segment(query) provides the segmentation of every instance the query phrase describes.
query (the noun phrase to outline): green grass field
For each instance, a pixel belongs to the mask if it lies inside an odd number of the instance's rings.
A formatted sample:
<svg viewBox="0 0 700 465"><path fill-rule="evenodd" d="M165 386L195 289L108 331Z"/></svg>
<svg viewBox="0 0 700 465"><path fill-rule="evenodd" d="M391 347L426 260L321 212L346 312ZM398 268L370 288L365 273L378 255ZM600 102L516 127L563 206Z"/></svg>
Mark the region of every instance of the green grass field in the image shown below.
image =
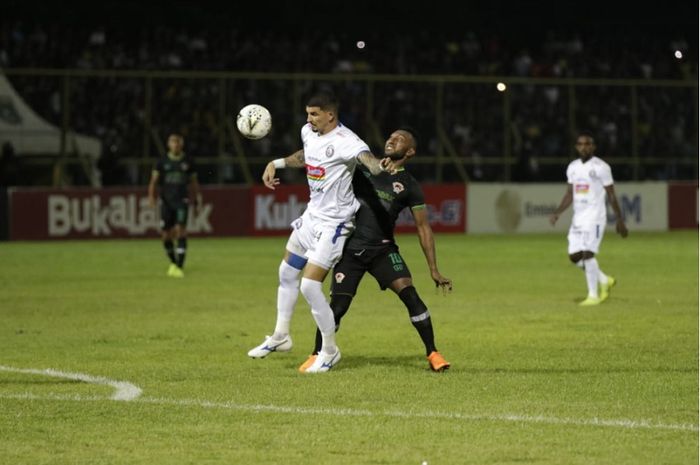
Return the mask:
<svg viewBox="0 0 700 465"><path fill-rule="evenodd" d="M295 370L311 350L314 326L307 305L300 299L292 328L295 344L293 352L252 361L245 353L274 328L277 269L286 238L191 240L184 281L165 277L167 264L158 239L149 240L0 244L0 455L2 464L480 464L698 464L698 235L698 231L606 237L599 258L602 269L619 279L609 301L598 307L583 309L575 305L586 293L583 273L568 263L564 235L506 236L443 235L437 238L440 271L454 280L454 292L446 297L436 294L415 235L400 236L399 241L419 292L432 312L438 346L453 366L449 373L430 373L419 340L400 301L390 292L380 292L371 277L365 280L337 338L344 360L330 373L304 376ZM115 387L11 369L50 369L133 383L144 391L131 401L112 400Z"/></svg>

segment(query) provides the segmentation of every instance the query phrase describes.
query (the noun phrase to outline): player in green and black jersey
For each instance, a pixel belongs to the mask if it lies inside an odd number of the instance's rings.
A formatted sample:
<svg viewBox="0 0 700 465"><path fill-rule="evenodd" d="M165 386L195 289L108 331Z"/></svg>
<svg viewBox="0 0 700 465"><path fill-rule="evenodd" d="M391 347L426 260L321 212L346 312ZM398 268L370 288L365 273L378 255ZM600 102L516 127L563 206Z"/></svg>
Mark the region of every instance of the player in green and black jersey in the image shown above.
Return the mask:
<svg viewBox="0 0 700 465"><path fill-rule="evenodd" d="M412 323L423 341L430 366L435 371L443 371L451 366L437 350L434 340L433 329L429 311L414 289L410 272L400 253L394 238L394 229L398 215L406 207L410 208L415 221L420 242L435 284L446 292L452 291L452 281L441 275L436 265L434 238L429 222L423 192L417 181L403 166L416 152L416 134L408 129L401 129L392 133L385 144L385 156L391 157L399 170L394 174L384 173L374 176L360 167L356 170L353 186L356 196L362 204L355 218L356 229L346 244L342 258L334 268L334 277L331 287L332 298L330 305L333 310L337 329L342 318L349 308L364 273L369 272L377 281L382 290L389 288L396 293L406 306ZM317 332L315 350L306 362L298 369L303 372L314 360L321 346L321 334Z"/></svg>
<svg viewBox="0 0 700 465"><path fill-rule="evenodd" d="M188 186L191 185L196 201L195 208L200 209L202 200L196 173L192 161L188 158L183 150L184 146L184 138L178 134L171 134L168 139L168 154L158 161L152 172L148 190L150 207L156 207L156 185L159 185L161 205L160 214L161 219L160 223L164 248L171 262L167 275L173 277L184 277L183 269L187 247L186 229L189 204ZM174 241L178 243L174 248Z"/></svg>

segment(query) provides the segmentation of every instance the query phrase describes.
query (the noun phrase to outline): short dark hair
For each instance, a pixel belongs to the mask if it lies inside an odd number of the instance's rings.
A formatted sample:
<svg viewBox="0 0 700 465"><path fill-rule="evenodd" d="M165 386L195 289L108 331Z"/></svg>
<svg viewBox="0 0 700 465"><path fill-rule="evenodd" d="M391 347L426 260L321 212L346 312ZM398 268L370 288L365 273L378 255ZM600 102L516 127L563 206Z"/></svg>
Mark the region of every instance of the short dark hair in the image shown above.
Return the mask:
<svg viewBox="0 0 700 465"><path fill-rule="evenodd" d="M400 126L400 127L396 129L402 131L409 133L411 136L413 140L414 144L414 150L418 151L417 150L418 145L420 138L418 133L413 127L409 126Z"/></svg>
<svg viewBox="0 0 700 465"><path fill-rule="evenodd" d="M580 137L588 137L592 140L593 140L594 142L595 138L593 134L592 131L588 130L579 130L577 134L577 139Z"/></svg>
<svg viewBox="0 0 700 465"><path fill-rule="evenodd" d="M307 107L318 107L325 111L332 111L337 114L339 107L339 103L337 98L335 94L330 90L324 90L326 89L315 92L309 99L307 103Z"/></svg>

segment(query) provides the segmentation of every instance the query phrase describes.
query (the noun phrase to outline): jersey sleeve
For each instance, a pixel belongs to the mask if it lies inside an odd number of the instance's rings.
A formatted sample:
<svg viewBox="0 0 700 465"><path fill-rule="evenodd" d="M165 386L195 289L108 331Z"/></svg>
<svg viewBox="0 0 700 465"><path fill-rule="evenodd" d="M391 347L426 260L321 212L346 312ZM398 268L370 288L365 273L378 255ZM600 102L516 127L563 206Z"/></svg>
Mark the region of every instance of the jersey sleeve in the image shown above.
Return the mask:
<svg viewBox="0 0 700 465"><path fill-rule="evenodd" d="M408 205L412 210L421 209L426 207L424 194L418 182L414 179L411 184L411 188L409 190L409 194L407 199Z"/></svg>
<svg viewBox="0 0 700 465"><path fill-rule="evenodd" d="M369 146L361 139L357 136L353 135L351 140L347 142L346 150L344 150L343 157L349 160L355 159L360 153L365 152L371 152Z"/></svg>
<svg viewBox="0 0 700 465"><path fill-rule="evenodd" d="M569 164L567 168L566 175L568 184L573 184L574 182L573 175L574 177L574 169L572 164Z"/></svg>
<svg viewBox="0 0 700 465"><path fill-rule="evenodd" d="M603 186L608 186L613 185L613 179L611 170L610 166L606 163L601 163L600 170L598 174L600 180Z"/></svg>

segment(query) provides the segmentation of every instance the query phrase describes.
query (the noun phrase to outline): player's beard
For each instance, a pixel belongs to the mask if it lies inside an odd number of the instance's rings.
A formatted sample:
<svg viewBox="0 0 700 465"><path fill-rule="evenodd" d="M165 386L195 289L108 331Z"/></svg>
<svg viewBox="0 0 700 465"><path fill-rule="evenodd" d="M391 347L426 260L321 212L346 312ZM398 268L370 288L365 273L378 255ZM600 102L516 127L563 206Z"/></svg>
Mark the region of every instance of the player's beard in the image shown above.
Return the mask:
<svg viewBox="0 0 700 465"><path fill-rule="evenodd" d="M395 161L403 159L405 155L405 153L403 154L395 152L392 154L388 154L384 153L385 157L389 157L391 160Z"/></svg>

